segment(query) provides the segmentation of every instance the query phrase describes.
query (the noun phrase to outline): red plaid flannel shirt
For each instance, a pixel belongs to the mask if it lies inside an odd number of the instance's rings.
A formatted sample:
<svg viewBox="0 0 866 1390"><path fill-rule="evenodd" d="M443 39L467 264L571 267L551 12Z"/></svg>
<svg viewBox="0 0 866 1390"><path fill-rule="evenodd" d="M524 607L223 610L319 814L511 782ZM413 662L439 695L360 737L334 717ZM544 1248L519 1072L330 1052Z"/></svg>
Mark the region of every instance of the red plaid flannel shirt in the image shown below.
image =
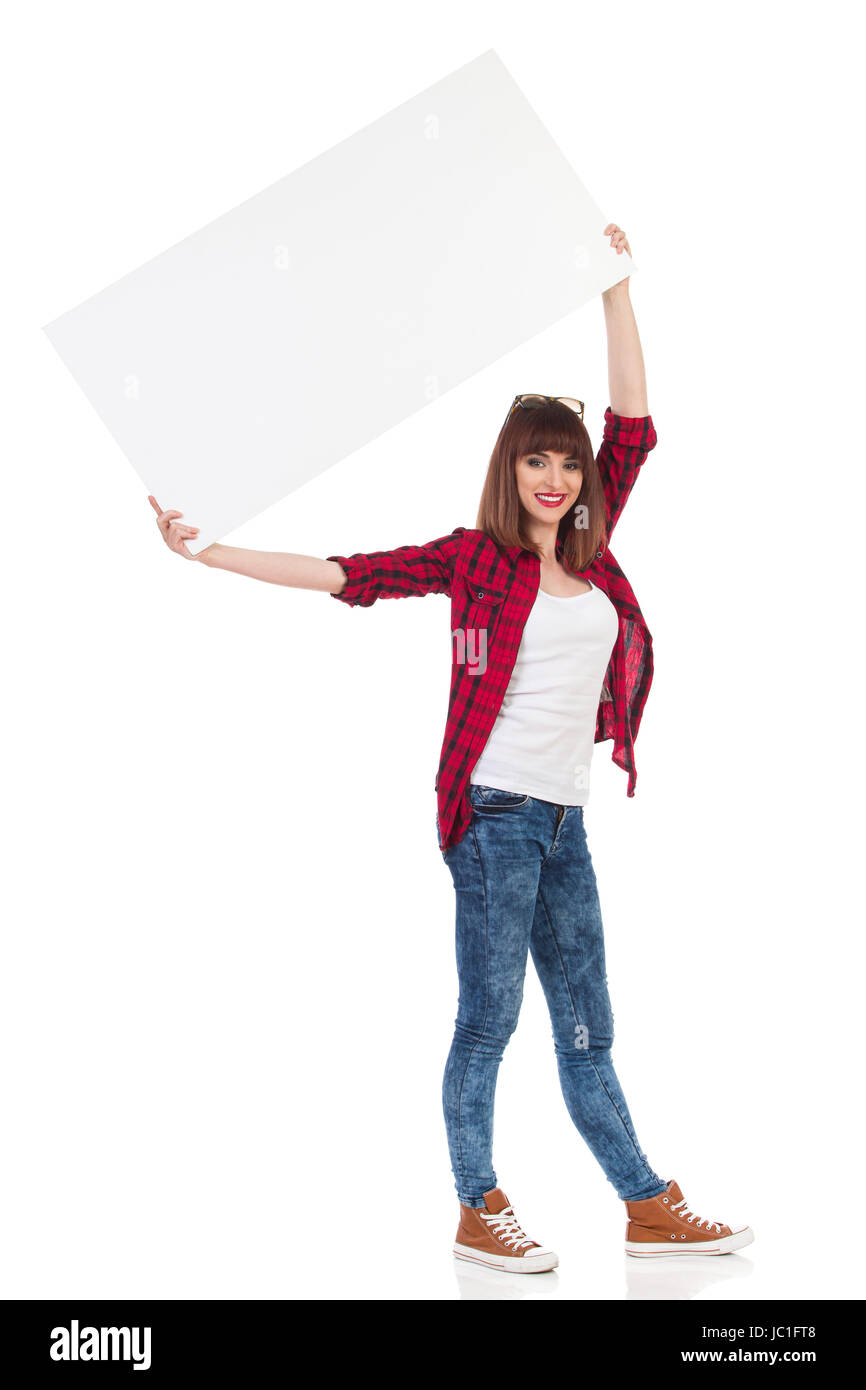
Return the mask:
<svg viewBox="0 0 866 1390"><path fill-rule="evenodd" d="M327 556L340 564L348 578L342 592L331 596L350 606L370 607L377 599L444 593L451 597L452 667L448 715L436 783L441 850L457 845L470 823L472 812L468 794L470 775L490 735L511 676L526 621L537 595L541 563L536 555L516 545L502 550L482 531L458 527L452 533L419 546L404 546L391 551ZM618 611L618 634L602 688L596 721L595 742L613 739L612 760L628 773L627 795L633 796L636 779L634 746L653 675L652 639L629 582L606 546L585 571L593 583L605 592ZM651 416L636 418L618 416L606 408L603 438L597 457L606 500L608 542L649 451L657 444ZM481 630L486 634L486 655L482 658Z"/></svg>

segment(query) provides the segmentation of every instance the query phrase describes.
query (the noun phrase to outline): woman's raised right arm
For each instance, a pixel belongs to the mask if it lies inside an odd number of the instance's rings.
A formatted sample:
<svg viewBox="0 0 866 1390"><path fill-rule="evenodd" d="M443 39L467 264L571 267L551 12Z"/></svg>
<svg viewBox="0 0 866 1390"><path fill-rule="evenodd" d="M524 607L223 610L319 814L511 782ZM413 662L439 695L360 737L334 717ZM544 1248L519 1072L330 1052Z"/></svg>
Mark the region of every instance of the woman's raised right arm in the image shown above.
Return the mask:
<svg viewBox="0 0 866 1390"><path fill-rule="evenodd" d="M189 551L185 542L194 539L200 529L177 520L183 514L175 510L162 510L154 497L149 495L149 501L157 513L157 525L168 547L183 557L211 567L238 573L259 580L285 586L325 592L337 595L345 588L347 575L337 562L312 556L238 548L215 543L193 556Z"/></svg>

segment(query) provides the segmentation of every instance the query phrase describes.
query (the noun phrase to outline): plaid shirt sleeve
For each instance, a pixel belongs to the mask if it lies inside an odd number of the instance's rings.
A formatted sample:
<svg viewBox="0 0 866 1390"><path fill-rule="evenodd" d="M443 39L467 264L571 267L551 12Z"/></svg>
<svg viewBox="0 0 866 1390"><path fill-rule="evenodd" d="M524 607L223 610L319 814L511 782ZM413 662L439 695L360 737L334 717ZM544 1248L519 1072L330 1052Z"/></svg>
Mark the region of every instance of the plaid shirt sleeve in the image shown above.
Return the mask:
<svg viewBox="0 0 866 1390"><path fill-rule="evenodd" d="M651 417L626 417L615 415L608 405L605 413L603 439L596 460L603 486L607 510L607 532L609 540L617 523L647 455L658 441Z"/></svg>
<svg viewBox="0 0 866 1390"><path fill-rule="evenodd" d="M370 607L378 598L395 598L440 593L450 595L455 562L465 528L459 527L448 535L418 546L406 545L394 550L347 555L327 555L326 559L337 562L346 573L347 582L341 591L330 595L351 606Z"/></svg>

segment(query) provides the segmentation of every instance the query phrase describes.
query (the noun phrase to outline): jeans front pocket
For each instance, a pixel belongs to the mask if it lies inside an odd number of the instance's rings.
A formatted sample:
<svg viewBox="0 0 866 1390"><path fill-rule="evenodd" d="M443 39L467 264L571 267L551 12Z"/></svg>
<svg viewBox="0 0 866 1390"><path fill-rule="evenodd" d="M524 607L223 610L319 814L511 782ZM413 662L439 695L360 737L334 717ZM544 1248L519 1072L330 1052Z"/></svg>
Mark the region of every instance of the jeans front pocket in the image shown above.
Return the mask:
<svg viewBox="0 0 866 1390"><path fill-rule="evenodd" d="M517 809L527 804L530 799L529 794L494 788L479 784L470 784L470 800L473 810L485 815L509 812Z"/></svg>

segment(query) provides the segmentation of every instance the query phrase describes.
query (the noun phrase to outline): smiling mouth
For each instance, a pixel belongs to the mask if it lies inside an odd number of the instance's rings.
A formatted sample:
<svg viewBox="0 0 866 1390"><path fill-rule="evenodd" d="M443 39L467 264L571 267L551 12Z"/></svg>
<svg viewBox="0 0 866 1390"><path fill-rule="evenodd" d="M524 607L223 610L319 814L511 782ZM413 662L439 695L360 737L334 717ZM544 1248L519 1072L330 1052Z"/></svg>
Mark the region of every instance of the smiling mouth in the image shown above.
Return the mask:
<svg viewBox="0 0 866 1390"><path fill-rule="evenodd" d="M566 494L555 493L547 494L535 493L534 495L539 502L544 506L554 508L560 507L566 499Z"/></svg>

